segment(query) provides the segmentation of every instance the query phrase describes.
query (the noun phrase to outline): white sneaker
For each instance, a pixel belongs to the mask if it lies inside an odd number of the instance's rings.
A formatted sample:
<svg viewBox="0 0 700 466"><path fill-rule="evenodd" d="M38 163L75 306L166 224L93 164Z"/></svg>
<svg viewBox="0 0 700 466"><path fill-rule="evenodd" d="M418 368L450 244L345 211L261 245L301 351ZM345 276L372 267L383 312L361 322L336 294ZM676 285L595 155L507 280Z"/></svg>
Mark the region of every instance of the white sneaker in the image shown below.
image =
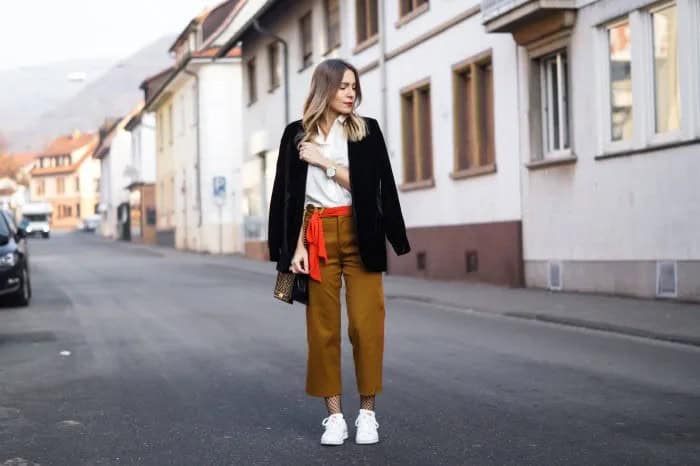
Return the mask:
<svg viewBox="0 0 700 466"><path fill-rule="evenodd" d="M357 444L373 444L378 442L379 438L377 429L379 425L376 420L374 411L364 409L360 409L358 416L355 422L355 426L357 427L355 440Z"/></svg>
<svg viewBox="0 0 700 466"><path fill-rule="evenodd" d="M337 413L329 416L322 421L322 425L325 427L325 431L322 436L321 440L321 444L326 445L342 445L348 437L348 429L342 413Z"/></svg>

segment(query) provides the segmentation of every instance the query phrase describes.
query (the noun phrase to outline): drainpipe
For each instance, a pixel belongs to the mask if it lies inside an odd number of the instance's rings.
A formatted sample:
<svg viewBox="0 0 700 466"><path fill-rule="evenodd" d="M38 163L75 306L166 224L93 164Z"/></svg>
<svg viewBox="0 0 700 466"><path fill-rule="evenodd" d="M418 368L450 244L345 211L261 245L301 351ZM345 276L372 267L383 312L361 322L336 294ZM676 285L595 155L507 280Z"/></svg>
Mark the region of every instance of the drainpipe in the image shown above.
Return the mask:
<svg viewBox="0 0 700 466"><path fill-rule="evenodd" d="M380 55L379 58L381 111L381 126L384 132L384 137L387 142L391 139L388 137L389 129L388 123L387 94L387 75L385 62L386 52L386 39L385 16L385 1L378 1L378 8L379 42Z"/></svg>
<svg viewBox="0 0 700 466"><path fill-rule="evenodd" d="M289 70L288 45L286 41L272 32L260 26L259 22L256 18L252 24L254 29L261 34L274 38L277 42L281 43L283 48L284 76L284 87L285 109L284 113L285 115L285 126L290 123L290 107L289 102L290 98L289 91Z"/></svg>
<svg viewBox="0 0 700 466"><path fill-rule="evenodd" d="M200 120L201 116L200 107L201 109L200 94L200 83L199 76L185 67L183 70L185 74L191 76L195 79L196 105L196 163L195 167L196 175L196 190L198 206L198 226L202 227L202 206L201 177L201 124Z"/></svg>

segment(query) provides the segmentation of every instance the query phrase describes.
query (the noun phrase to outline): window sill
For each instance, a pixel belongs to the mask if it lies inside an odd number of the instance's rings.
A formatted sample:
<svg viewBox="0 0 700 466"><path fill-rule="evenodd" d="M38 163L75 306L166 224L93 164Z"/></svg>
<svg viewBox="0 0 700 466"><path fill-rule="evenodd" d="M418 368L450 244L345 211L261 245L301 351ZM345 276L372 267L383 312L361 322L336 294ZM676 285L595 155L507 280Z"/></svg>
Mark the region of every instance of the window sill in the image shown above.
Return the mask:
<svg viewBox="0 0 700 466"><path fill-rule="evenodd" d="M352 51L353 54L357 54L374 45L378 43L379 39L379 38L378 34L375 34L375 35L356 45L356 46Z"/></svg>
<svg viewBox="0 0 700 466"><path fill-rule="evenodd" d="M475 177L481 176L494 173L497 171L495 164L486 165L474 168L462 170L458 170L449 174L449 176L454 180L457 180Z"/></svg>
<svg viewBox="0 0 700 466"><path fill-rule="evenodd" d="M435 186L435 182L433 178L419 181L410 182L406 182L399 186L399 189L404 192L425 189L433 188Z"/></svg>
<svg viewBox="0 0 700 466"><path fill-rule="evenodd" d="M325 51L322 56L326 57L328 56L339 49L341 45L340 43L337 43Z"/></svg>
<svg viewBox="0 0 700 466"><path fill-rule="evenodd" d="M539 160L530 162L525 164L526 167L531 170L550 167L562 165L566 165L576 163L577 158L574 154L555 158Z"/></svg>
<svg viewBox="0 0 700 466"><path fill-rule="evenodd" d="M430 3L426 3L403 16L397 21L396 20L395 26L397 29L403 26L422 14L428 11Z"/></svg>
<svg viewBox="0 0 700 466"><path fill-rule="evenodd" d="M296 72L301 73L305 71L313 66L313 62L311 62L301 67L301 68Z"/></svg>
<svg viewBox="0 0 700 466"><path fill-rule="evenodd" d="M603 153L594 157L595 160L604 160L612 158L631 156L660 150L686 146L700 144L700 137L688 140L654 144L646 147L626 150Z"/></svg>

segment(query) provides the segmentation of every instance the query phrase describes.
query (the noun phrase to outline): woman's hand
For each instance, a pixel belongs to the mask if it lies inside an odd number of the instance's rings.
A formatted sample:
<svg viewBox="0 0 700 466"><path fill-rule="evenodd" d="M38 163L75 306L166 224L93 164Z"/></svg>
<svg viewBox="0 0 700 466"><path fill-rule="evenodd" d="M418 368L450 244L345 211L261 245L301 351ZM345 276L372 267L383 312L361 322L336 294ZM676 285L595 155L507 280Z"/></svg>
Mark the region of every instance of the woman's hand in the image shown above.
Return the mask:
<svg viewBox="0 0 700 466"><path fill-rule="evenodd" d="M330 160L323 156L320 150L316 144L309 142L302 142L299 146L299 152L301 160L303 160L312 165L320 167L324 169L330 166L331 164Z"/></svg>
<svg viewBox="0 0 700 466"><path fill-rule="evenodd" d="M293 257L291 262L290 269L293 273L302 273L307 274L309 273L308 266L309 262L308 257L308 253L306 249L303 245L298 245L296 249Z"/></svg>

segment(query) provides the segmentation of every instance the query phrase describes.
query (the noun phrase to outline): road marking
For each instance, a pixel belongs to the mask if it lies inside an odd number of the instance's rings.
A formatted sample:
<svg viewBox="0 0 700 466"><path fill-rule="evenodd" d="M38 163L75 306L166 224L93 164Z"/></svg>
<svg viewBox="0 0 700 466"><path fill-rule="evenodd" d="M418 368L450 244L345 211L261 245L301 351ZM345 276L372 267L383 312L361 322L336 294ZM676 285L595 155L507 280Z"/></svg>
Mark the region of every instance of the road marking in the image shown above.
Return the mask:
<svg viewBox="0 0 700 466"><path fill-rule="evenodd" d="M71 354L71 352L66 350L64 350L60 352L60 355L65 357L66 356L70 356Z"/></svg>
<svg viewBox="0 0 700 466"><path fill-rule="evenodd" d="M17 458L10 459L3 462L1 466L41 466L37 463L34 463L29 461L22 458L17 457Z"/></svg>

